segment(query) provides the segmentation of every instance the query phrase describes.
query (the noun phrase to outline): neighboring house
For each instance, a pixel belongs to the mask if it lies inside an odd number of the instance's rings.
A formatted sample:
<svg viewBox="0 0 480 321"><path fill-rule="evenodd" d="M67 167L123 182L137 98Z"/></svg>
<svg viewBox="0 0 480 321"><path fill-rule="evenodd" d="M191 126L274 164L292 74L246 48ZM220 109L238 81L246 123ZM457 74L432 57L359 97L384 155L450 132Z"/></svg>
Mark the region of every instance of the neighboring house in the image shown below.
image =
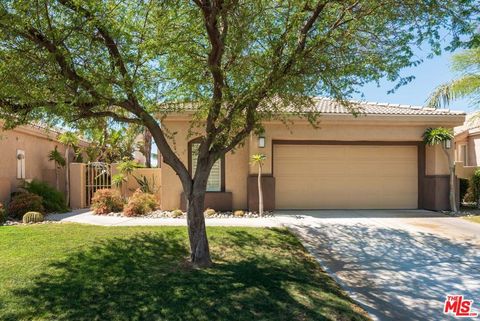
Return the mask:
<svg viewBox="0 0 480 321"><path fill-rule="evenodd" d="M455 158L457 162L462 162L464 166L480 166L480 115L477 113L467 115L465 122L460 126L454 128L456 149L455 150Z"/></svg>
<svg viewBox="0 0 480 321"><path fill-rule="evenodd" d="M266 155L263 180L265 209L422 209L441 210L449 208L448 194L449 190L447 159L440 146L423 146L422 135L427 127L441 127L451 128L463 124L466 115L462 112L399 105L372 103L360 103L361 115L355 117L344 107L333 100L317 98L316 107L321 114L320 128L315 129L305 120L292 116L293 124L288 127L279 121L265 122L265 134L259 137L252 134L242 147L228 154L213 167L209 180L205 206L220 210L245 209L257 209L256 167L248 163L251 155L261 153ZM171 133L176 133L173 138L175 151L183 162L188 165L190 171L194 171L196 158L195 151L198 140L189 138L189 129L192 112L170 113L161 123ZM185 207L180 180L169 166L162 166L161 203L164 210Z"/></svg>
<svg viewBox="0 0 480 321"><path fill-rule="evenodd" d="M10 199L10 194L17 190L18 186L25 180L29 180L36 179L44 181L55 187L56 183L55 172L55 163L48 160L48 154L57 146L59 152L63 155L65 154L65 146L56 140L59 133L36 125L29 125L19 126L12 130L1 130L3 125L0 120L0 202L8 202ZM65 170L61 169L59 173L61 191L65 192Z"/></svg>

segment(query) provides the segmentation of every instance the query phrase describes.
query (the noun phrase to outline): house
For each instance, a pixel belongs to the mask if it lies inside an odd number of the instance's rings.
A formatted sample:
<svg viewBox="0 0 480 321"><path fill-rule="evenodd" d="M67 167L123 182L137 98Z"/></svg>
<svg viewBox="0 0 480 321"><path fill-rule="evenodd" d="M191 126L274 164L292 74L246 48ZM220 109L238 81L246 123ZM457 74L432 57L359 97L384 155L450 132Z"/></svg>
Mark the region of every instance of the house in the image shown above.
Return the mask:
<svg viewBox="0 0 480 321"><path fill-rule="evenodd" d="M425 146L422 142L422 135L427 127L444 127L451 128L463 124L466 114L443 109L433 109L411 106L361 102L356 104L361 114L356 118L342 105L331 99L315 98L315 108L322 114L319 128L314 128L305 120L291 115L292 124L288 128L279 121L264 122L265 134L259 137L252 134L242 147L228 154L214 165L207 187L206 206L217 210L256 209L258 194L256 182L257 169L249 161L251 155L261 153L267 155L263 170L264 201L266 209L420 209L442 210L449 208L448 197L449 188L448 177L449 172L447 160L441 146ZM193 171L195 166L195 148L198 141L195 137L189 139L189 130L192 111L169 114L162 122L162 126L175 135L171 138L174 149L182 161ZM166 210L185 207L180 180L169 166L162 166L162 184L161 196L162 208ZM448 150L453 155L454 149Z"/></svg>
<svg viewBox="0 0 480 321"><path fill-rule="evenodd" d="M468 114L466 118L465 123L460 126L454 128L455 140L455 158L457 162L462 162L464 166L473 166L475 167L480 166L480 116L477 112L472 114Z"/></svg>
<svg viewBox="0 0 480 321"><path fill-rule="evenodd" d="M48 159L48 154L56 147L61 154L65 155L65 146L56 140L59 132L53 130L49 130L42 126L32 124L28 125L19 126L11 130L0 130L0 202L4 203L9 201L11 193L17 190L18 186L25 180L29 180L36 179L47 182L52 186L56 185L55 163ZM61 192L65 192L65 170L58 171ZM3 128L3 124L0 120L0 129Z"/></svg>

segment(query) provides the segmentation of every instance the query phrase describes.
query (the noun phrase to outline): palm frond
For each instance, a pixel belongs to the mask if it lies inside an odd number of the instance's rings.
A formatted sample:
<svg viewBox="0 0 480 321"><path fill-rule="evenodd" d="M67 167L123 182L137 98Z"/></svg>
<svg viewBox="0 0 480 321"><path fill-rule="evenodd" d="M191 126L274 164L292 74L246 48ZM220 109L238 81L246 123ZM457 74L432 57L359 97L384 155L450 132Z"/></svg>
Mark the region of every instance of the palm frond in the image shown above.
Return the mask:
<svg viewBox="0 0 480 321"><path fill-rule="evenodd" d="M480 75L472 74L467 74L458 79L454 80L449 83L441 85L431 94L427 102L427 106L433 108L440 108L443 106L448 106L453 100L477 94L480 92Z"/></svg>

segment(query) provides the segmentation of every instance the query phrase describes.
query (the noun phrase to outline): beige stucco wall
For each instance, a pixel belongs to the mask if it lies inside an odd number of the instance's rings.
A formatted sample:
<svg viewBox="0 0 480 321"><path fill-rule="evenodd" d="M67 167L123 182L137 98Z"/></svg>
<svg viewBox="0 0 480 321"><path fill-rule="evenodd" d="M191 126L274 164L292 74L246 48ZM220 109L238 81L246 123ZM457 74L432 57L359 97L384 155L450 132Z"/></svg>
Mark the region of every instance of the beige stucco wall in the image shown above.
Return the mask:
<svg viewBox="0 0 480 321"><path fill-rule="evenodd" d="M249 162L249 158L248 145L245 145L227 154L225 158L225 170L226 174L225 179L226 191L232 192L233 198L233 207L241 209L246 208L247 198L247 182ZM170 141L172 147L182 162L188 167L188 142L195 138L195 135L189 135L189 121L186 119L174 120L165 120L162 124L168 131L176 133ZM163 209L177 209L180 205L180 196L183 190L180 181L174 171L167 164L162 164L162 182L161 203Z"/></svg>
<svg viewBox="0 0 480 321"><path fill-rule="evenodd" d="M443 127L452 128L464 122L464 116L449 117L433 116L423 116L409 117L392 115L388 116L361 116L356 118L349 115L327 115L322 117L318 129L314 128L306 121L297 119L288 127L279 122L269 122L265 123L266 148L258 148L258 138L252 134L246 141L244 146L235 152L226 155L226 192L233 192L233 208L247 208L247 195L246 180L248 176L257 172L256 167L249 164L249 156L260 152L268 157L264 167L264 174L272 174L272 140L313 140L358 141L421 141L423 132L429 127ZM188 141L196 137L189 136L189 115L170 115L163 120L162 125L171 133L175 133L171 143L174 150L187 167L188 161ZM167 164L162 164L162 209L173 209L179 207L182 185L174 172ZM446 158L440 147L427 147L426 154L426 175L443 175L448 174L448 166ZM453 157L454 150L451 151Z"/></svg>
<svg viewBox="0 0 480 321"><path fill-rule="evenodd" d="M10 193L16 190L21 181L17 178L17 161L16 154L18 149L25 151L25 167L26 179L36 179L45 181L54 186L56 185L55 180L55 164L48 160L48 154L57 146L60 153L65 154L65 147L53 139L57 136L53 133L47 133L43 130L22 126L12 130L4 131L0 131L0 202L7 202L10 198ZM64 170L59 170L61 192L64 192L65 180L65 174Z"/></svg>

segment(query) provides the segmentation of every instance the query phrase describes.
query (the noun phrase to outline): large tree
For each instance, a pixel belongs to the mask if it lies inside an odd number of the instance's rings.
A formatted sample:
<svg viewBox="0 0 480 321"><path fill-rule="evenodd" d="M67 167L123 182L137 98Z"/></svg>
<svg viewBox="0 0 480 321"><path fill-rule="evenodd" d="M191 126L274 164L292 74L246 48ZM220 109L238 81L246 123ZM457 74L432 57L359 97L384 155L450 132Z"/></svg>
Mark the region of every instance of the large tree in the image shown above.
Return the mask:
<svg viewBox="0 0 480 321"><path fill-rule="evenodd" d="M0 93L1 117L8 118L10 126L34 119L59 119L73 127L78 119L107 117L119 122L140 124L148 128L162 155L163 161L175 171L182 183L187 200L191 259L196 266L209 266L211 262L203 215L205 191L209 172L216 160L242 143L252 131L262 131L262 120L274 118L285 119L284 108L315 123L317 114L311 111L310 95L329 95L341 101L366 82L376 81L385 76L401 85L412 78L399 76L400 69L419 63L412 52L411 46L428 42L434 53L439 53L441 42L440 31L447 30L452 36L451 50L461 44L459 35L469 33L475 28L471 24L477 13L478 3L472 0L404 0L319 0L198 0L186 1L150 0L140 1L100 0L3 0L0 5ZM196 172L191 174L169 144L169 135L160 124L160 119L169 112L193 107L192 132L201 136Z"/></svg>

